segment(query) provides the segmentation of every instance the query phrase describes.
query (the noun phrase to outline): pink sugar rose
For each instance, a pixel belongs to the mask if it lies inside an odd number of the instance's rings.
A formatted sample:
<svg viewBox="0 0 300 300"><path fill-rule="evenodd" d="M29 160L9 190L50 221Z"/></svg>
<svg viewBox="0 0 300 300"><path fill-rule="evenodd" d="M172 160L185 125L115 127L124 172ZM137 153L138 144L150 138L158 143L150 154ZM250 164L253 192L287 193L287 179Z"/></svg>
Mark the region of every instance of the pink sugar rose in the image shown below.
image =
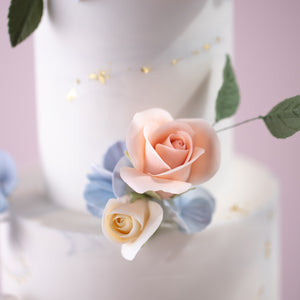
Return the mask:
<svg viewBox="0 0 300 300"><path fill-rule="evenodd" d="M122 167L120 174L122 179L135 191L139 193L144 193L148 191L155 191L164 197L168 197L174 194L179 194L185 192L194 185L197 185L206 181L212 177L219 168L220 160L220 144L215 130L205 121L201 119L183 119L173 120L172 116L166 111L162 109L155 108L136 113L130 125L126 139L127 148L133 167Z"/></svg>

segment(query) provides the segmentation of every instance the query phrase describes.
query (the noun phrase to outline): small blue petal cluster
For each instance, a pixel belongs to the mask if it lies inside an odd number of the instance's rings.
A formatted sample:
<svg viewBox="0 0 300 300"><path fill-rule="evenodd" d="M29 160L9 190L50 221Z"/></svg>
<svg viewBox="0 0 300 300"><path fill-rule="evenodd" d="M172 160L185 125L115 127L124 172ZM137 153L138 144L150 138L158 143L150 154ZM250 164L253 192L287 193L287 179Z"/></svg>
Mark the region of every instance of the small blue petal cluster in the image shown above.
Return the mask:
<svg viewBox="0 0 300 300"><path fill-rule="evenodd" d="M12 158L9 154L5 152L0 150L0 213L4 213L8 208L8 203L6 198L11 194L17 183L17 175L16 166Z"/></svg>
<svg viewBox="0 0 300 300"><path fill-rule="evenodd" d="M118 141L109 148L104 156L104 159L101 165L97 165L92 168L93 172L87 176L89 181L84 192L84 197L86 201L87 209L94 216L101 218L108 200L121 197L134 192L121 178L120 173L120 169L127 166L130 167L131 163L129 159L125 154L126 149L126 145L124 141ZM198 186L180 195L176 195L169 199L148 199L155 201L160 204L163 208L166 221L176 223L179 229L187 234L191 234L202 231L210 224L215 208L215 200L211 194L206 190ZM140 195L140 197L150 197L151 193Z"/></svg>
<svg viewBox="0 0 300 300"><path fill-rule="evenodd" d="M126 149L126 145L124 141L118 141L109 148L104 156L103 162L101 165L97 165L92 168L92 173L87 176L90 182L87 185L84 192L84 198L85 198L88 211L93 215L101 218L103 214L104 209L108 200L115 197L113 186L115 187L115 190L119 193L120 192L118 186L115 182L119 182L124 187L125 183L121 180L120 175L115 169L120 159L124 157L124 154ZM115 180L113 185L113 177Z"/></svg>

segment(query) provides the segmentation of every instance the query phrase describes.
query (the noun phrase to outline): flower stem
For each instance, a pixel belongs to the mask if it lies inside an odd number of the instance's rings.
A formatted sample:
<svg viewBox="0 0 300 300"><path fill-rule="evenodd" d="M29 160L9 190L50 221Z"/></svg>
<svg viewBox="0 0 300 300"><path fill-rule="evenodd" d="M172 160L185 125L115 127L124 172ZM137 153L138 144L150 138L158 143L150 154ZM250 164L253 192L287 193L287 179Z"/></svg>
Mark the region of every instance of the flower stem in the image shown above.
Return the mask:
<svg viewBox="0 0 300 300"><path fill-rule="evenodd" d="M259 119L263 119L263 117L262 116L258 116L258 117L253 118L243 121L227 127L223 128L220 129L216 131L217 133L230 129L237 127L246 123L254 121Z"/></svg>

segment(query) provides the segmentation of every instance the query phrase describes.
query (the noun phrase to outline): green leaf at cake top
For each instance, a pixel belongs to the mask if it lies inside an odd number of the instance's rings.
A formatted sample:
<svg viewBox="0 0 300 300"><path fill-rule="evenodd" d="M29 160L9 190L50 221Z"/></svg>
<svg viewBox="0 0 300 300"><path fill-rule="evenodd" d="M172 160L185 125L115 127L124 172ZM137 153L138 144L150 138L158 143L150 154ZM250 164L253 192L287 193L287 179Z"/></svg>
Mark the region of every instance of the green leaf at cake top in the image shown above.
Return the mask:
<svg viewBox="0 0 300 300"><path fill-rule="evenodd" d="M12 0L10 6L8 16L8 27L11 45L14 47L20 43L30 35L36 29L40 22L43 12L43 0Z"/></svg>
<svg viewBox="0 0 300 300"><path fill-rule="evenodd" d="M216 102L216 116L215 123L216 123L223 119L233 116L236 112L238 108L240 100L240 95L233 68L232 69L230 58L228 54L226 57L226 63L223 72L223 83L221 88L219 91Z"/></svg>
<svg viewBox="0 0 300 300"><path fill-rule="evenodd" d="M274 107L266 116L262 117L266 125L273 136L277 138L286 138L291 136L300 130L300 95L287 99L281 102Z"/></svg>

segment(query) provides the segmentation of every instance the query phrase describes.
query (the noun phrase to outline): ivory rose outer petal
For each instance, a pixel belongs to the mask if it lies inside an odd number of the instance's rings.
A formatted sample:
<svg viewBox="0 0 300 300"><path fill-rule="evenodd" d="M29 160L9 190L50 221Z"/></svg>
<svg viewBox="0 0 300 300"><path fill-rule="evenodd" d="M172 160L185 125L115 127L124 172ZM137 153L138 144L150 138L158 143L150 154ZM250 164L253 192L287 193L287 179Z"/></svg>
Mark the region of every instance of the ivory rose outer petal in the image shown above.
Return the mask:
<svg viewBox="0 0 300 300"><path fill-rule="evenodd" d="M208 180L216 173L219 168L220 164L220 143L217 135L215 130L205 121L201 119L183 119L179 121L186 123L191 126L195 133L194 144L196 146L205 149L205 153L198 159L192 164L190 177L188 181L195 185L202 183Z"/></svg>
<svg viewBox="0 0 300 300"><path fill-rule="evenodd" d="M137 220L141 225L142 227L144 226L145 218L145 213L147 205L147 201L143 199L133 202L135 203L131 203L128 199L128 203L122 204L112 210L111 210L109 214L121 214L130 216Z"/></svg>
<svg viewBox="0 0 300 300"><path fill-rule="evenodd" d="M132 162L134 167L139 170L144 170L145 140L143 133L143 129L147 123L147 125L152 124L153 130L165 123L173 120L172 116L166 111L162 109L156 108L146 110L136 114L131 122L127 133L126 142L127 149Z"/></svg>
<svg viewBox="0 0 300 300"><path fill-rule="evenodd" d="M148 191L162 191L167 192L173 194L180 194L188 190L192 185L188 182L172 180L155 177L144 173L133 168L127 167L123 167L120 173L121 177L132 189L138 193L144 193Z"/></svg>
<svg viewBox="0 0 300 300"><path fill-rule="evenodd" d="M105 237L110 240L114 241L118 240L114 233L112 232L108 223L108 216L112 210L113 210L119 207L120 205L128 203L130 201L129 196L125 196L117 199L111 199L107 202L102 218L102 231ZM111 235L114 235L116 239L112 239ZM122 240L123 239L119 239L120 244Z"/></svg>
<svg viewBox="0 0 300 300"><path fill-rule="evenodd" d="M123 257L127 260L132 261L135 257L138 252L141 248L155 232L157 230L161 223L163 218L163 210L161 206L157 203L153 201L148 201L148 205L149 217L148 221L145 225L141 234L134 242L130 242L122 245L121 252Z"/></svg>

